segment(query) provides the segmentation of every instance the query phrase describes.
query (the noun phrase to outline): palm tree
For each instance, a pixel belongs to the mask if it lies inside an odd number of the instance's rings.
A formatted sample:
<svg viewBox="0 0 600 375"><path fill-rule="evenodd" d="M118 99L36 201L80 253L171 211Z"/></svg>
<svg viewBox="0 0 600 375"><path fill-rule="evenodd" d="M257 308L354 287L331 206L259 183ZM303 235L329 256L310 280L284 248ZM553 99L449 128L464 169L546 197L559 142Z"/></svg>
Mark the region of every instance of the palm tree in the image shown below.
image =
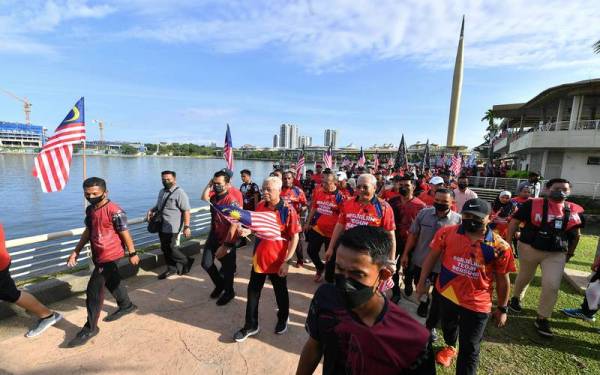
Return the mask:
<svg viewBox="0 0 600 375"><path fill-rule="evenodd" d="M488 126L486 129L487 133L492 135L495 134L498 129L498 125L493 121L497 118L498 118L494 113L492 109L488 109L485 114L485 116L481 119L482 123L483 121L487 121L488 122Z"/></svg>
<svg viewBox="0 0 600 375"><path fill-rule="evenodd" d="M600 54L600 40L599 40L593 45L594 51L595 53Z"/></svg>

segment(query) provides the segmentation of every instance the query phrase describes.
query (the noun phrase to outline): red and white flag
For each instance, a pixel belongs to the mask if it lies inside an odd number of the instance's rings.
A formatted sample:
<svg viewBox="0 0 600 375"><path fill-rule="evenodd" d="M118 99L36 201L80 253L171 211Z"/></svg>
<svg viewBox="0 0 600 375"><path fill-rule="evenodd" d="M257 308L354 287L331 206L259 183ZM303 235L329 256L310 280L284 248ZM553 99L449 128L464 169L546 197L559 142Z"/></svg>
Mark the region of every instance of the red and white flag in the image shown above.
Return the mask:
<svg viewBox="0 0 600 375"><path fill-rule="evenodd" d="M380 164L379 158L377 154L375 154L374 157L374 167L375 171L378 171Z"/></svg>
<svg viewBox="0 0 600 375"><path fill-rule="evenodd" d="M233 150L232 141L229 124L227 124L227 127L225 139L223 151L223 156L227 164L227 168L232 171L233 171Z"/></svg>
<svg viewBox="0 0 600 375"><path fill-rule="evenodd" d="M366 158L364 153L362 147L361 148L359 156L357 163L357 164L359 167L363 167L366 163Z"/></svg>
<svg viewBox="0 0 600 375"><path fill-rule="evenodd" d="M323 162L326 168L333 168L333 158L332 149L330 145L327 150L323 155Z"/></svg>
<svg viewBox="0 0 600 375"><path fill-rule="evenodd" d="M302 174L305 163L304 149L303 148L300 155L296 165L296 174L295 179L298 181L300 181L302 177Z"/></svg>
<svg viewBox="0 0 600 375"><path fill-rule="evenodd" d="M459 176L462 169L462 157L457 153L456 153L452 156L450 169L453 174L457 177Z"/></svg>
<svg viewBox="0 0 600 375"><path fill-rule="evenodd" d="M85 129L84 104L83 96L75 105L55 131L54 135L51 136L44 145L34 161L34 165L33 176L38 178L43 192L54 192L61 191L66 185L69 179L70 167L73 151L73 144L77 144L86 140Z"/></svg>

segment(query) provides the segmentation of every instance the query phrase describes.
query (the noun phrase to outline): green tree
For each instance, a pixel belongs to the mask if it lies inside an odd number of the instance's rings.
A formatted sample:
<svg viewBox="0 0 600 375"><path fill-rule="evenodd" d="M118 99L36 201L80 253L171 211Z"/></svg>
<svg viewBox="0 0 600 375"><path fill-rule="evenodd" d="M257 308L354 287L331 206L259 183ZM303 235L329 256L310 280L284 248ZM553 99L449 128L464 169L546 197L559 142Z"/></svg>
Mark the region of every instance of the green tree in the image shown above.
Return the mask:
<svg viewBox="0 0 600 375"><path fill-rule="evenodd" d="M130 145L124 144L126 145L122 145L120 150L121 154L128 155L137 155L139 151L137 148Z"/></svg>

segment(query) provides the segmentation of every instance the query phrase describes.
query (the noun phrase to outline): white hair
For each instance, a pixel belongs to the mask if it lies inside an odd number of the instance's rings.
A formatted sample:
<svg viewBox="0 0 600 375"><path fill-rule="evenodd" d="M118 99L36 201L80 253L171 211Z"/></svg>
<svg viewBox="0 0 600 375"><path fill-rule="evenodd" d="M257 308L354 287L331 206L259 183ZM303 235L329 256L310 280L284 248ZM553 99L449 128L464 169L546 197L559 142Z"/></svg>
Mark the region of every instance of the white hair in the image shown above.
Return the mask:
<svg viewBox="0 0 600 375"><path fill-rule="evenodd" d="M263 183L265 185L269 185L274 187L278 190L281 190L282 186L282 181L279 177L273 176L272 176L265 178L265 179Z"/></svg>
<svg viewBox="0 0 600 375"><path fill-rule="evenodd" d="M357 184L360 185L360 181L363 180L367 180L366 182L371 184L371 185L375 187L377 183L377 181L374 175L366 173L360 175L357 180Z"/></svg>

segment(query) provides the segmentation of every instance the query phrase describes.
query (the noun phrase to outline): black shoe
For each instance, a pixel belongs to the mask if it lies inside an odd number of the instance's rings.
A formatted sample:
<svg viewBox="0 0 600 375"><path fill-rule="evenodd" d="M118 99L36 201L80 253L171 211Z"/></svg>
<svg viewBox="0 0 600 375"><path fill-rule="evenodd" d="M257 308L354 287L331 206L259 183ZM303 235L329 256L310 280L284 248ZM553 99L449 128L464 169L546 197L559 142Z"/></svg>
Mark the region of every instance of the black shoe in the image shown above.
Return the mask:
<svg viewBox="0 0 600 375"><path fill-rule="evenodd" d="M220 296L216 303L219 306L223 306L230 302L235 296L235 293L233 292L226 292Z"/></svg>
<svg viewBox="0 0 600 375"><path fill-rule="evenodd" d="M423 318L426 318L428 314L429 302L429 300L425 301L427 302L420 302L420 303L417 309L417 315Z"/></svg>
<svg viewBox="0 0 600 375"><path fill-rule="evenodd" d="M408 297L410 297L411 296L413 292L413 288L412 281L408 281L410 282L406 282L404 288L404 294Z"/></svg>
<svg viewBox="0 0 600 375"><path fill-rule="evenodd" d="M165 279L175 274L175 272L168 270L158 275L158 279L161 280Z"/></svg>
<svg viewBox="0 0 600 375"><path fill-rule="evenodd" d="M111 322L117 320L123 316L133 312L137 310L137 306L132 303L127 307L125 308L120 308L111 314L108 315L102 320L106 322Z"/></svg>
<svg viewBox="0 0 600 375"><path fill-rule="evenodd" d="M99 329L97 326L95 330L92 330L86 327L85 327L78 333L77 333L76 337L69 341L68 346L72 348L84 345L88 341L99 333Z"/></svg>
<svg viewBox="0 0 600 375"><path fill-rule="evenodd" d="M276 325L275 329L275 333L279 335L283 334L287 331L288 327L289 318L284 319L286 320L281 320L279 319Z"/></svg>
<svg viewBox="0 0 600 375"><path fill-rule="evenodd" d="M396 304L398 304L401 299L401 296L398 292L397 294L393 294L390 300L392 300L390 301Z"/></svg>
<svg viewBox="0 0 600 375"><path fill-rule="evenodd" d="M210 297L212 299L216 299L220 296L224 289L221 287L215 287L215 289L211 292Z"/></svg>
<svg viewBox="0 0 600 375"><path fill-rule="evenodd" d="M534 324L539 334L545 337L553 337L553 333L550 327L550 325L548 319L543 319L537 318Z"/></svg>
<svg viewBox="0 0 600 375"><path fill-rule="evenodd" d="M508 306L510 310L516 313L521 313L522 311L522 307L521 307L519 299L516 297L512 297L510 301Z"/></svg>
<svg viewBox="0 0 600 375"><path fill-rule="evenodd" d="M255 335L259 333L260 329L259 327L254 328L256 329L246 328L245 327L236 332L233 338L236 342L241 342L245 341L248 337Z"/></svg>
<svg viewBox="0 0 600 375"><path fill-rule="evenodd" d="M195 261L195 258L190 257L189 259L188 257L188 262L185 267L184 265L183 272L181 273L186 274L190 272L193 265Z"/></svg>

